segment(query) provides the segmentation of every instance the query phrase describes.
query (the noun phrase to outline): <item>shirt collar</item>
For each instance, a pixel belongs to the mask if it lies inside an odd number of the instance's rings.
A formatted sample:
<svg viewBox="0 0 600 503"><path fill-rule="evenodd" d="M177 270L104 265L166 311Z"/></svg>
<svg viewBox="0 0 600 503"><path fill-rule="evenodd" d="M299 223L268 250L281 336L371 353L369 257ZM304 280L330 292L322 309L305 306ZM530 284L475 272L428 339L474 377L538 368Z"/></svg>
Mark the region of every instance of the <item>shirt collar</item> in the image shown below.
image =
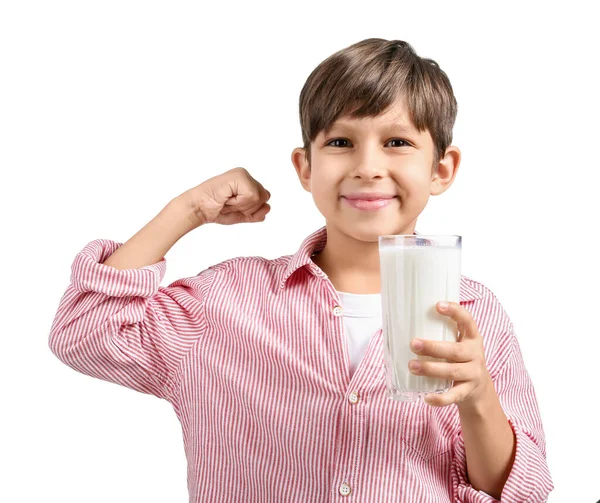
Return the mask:
<svg viewBox="0 0 600 503"><path fill-rule="evenodd" d="M283 290L287 284L287 280L299 269L305 267L312 274L321 279L326 279L327 275L311 260L311 256L324 248L327 240L327 228L325 225L305 238L297 252L292 256L287 264L282 268L282 272L279 281L279 289ZM461 275L460 288L460 302L464 302L482 298L482 294L473 287L470 280ZM420 235L415 230L414 235Z"/></svg>

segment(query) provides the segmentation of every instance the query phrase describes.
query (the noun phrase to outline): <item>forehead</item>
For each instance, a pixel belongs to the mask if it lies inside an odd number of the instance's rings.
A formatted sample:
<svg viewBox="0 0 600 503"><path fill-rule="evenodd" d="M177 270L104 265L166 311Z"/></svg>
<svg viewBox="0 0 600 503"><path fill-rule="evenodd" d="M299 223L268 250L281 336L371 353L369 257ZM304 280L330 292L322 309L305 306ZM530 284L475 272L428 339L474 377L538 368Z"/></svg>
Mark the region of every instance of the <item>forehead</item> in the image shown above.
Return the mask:
<svg viewBox="0 0 600 503"><path fill-rule="evenodd" d="M361 129L378 129L387 130L392 129L414 134L418 135L419 133L412 123L402 101L398 102L388 108L385 112L374 117L352 118L348 116L341 117L334 122L330 129L338 128Z"/></svg>

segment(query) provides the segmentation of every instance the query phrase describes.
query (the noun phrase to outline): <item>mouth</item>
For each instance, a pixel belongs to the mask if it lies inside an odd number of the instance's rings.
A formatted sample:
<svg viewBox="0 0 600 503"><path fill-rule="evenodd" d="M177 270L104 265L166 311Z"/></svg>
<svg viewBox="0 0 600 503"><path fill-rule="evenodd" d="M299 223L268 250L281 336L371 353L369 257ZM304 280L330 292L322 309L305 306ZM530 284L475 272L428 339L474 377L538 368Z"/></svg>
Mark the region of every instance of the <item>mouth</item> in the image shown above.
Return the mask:
<svg viewBox="0 0 600 503"><path fill-rule="evenodd" d="M393 203L399 197L397 196L389 198L373 199L349 199L343 196L342 195L342 199L351 207L359 210L368 211L373 211L381 209Z"/></svg>

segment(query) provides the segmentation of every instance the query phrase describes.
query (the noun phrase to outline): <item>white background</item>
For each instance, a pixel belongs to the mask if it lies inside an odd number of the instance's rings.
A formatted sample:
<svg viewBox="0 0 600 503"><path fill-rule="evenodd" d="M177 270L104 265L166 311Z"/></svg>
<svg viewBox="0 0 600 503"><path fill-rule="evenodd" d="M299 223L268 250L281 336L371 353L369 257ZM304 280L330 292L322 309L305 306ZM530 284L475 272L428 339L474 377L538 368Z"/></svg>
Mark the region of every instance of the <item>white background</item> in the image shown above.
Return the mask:
<svg viewBox="0 0 600 503"><path fill-rule="evenodd" d="M548 463L556 486L549 502L595 502L600 498L598 417L599 285L598 247L599 128L598 29L589 2L545 3L366 2L230 3L208 6L199 2L113 1L93 2L72 1L4 2L0 10L0 142L3 287L1 361L2 403L0 500L4 502L187 502L186 468L181 427L168 402L80 374L61 363L48 349L48 334L58 303L68 284L72 259L90 241L100 237L124 242L156 215L170 199L208 178L237 166L243 166L273 194L265 223L202 227L182 238L167 255L165 285L231 257L257 255L273 258L295 252L305 236L325 224L309 193L302 189L290 159L291 150L301 144L298 110L299 93L310 72L331 53L367 37L409 41L420 56L435 59L450 77L459 106L453 142L464 154L457 177L449 191L432 199L416 224L417 232L463 235L463 273L492 289L513 320L527 367L536 389L546 434Z"/></svg>

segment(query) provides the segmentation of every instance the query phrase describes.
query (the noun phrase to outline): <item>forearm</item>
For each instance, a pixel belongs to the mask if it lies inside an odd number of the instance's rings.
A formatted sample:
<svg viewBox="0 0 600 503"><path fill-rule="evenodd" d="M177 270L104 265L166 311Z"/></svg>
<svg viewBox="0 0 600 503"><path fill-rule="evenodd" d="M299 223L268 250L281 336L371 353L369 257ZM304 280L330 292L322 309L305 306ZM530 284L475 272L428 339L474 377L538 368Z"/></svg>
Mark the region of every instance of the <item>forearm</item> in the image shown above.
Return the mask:
<svg viewBox="0 0 600 503"><path fill-rule="evenodd" d="M105 260L103 264L119 269L138 268L156 263L161 260L171 247L182 237L194 228L189 204L183 199L175 198L166 205L161 212Z"/></svg>
<svg viewBox="0 0 600 503"><path fill-rule="evenodd" d="M499 500L504 485L511 471L514 459L516 442L513 431L503 410L491 380L487 392L477 404L466 407L458 406L467 462L467 471L470 483L475 488L482 491Z"/></svg>

